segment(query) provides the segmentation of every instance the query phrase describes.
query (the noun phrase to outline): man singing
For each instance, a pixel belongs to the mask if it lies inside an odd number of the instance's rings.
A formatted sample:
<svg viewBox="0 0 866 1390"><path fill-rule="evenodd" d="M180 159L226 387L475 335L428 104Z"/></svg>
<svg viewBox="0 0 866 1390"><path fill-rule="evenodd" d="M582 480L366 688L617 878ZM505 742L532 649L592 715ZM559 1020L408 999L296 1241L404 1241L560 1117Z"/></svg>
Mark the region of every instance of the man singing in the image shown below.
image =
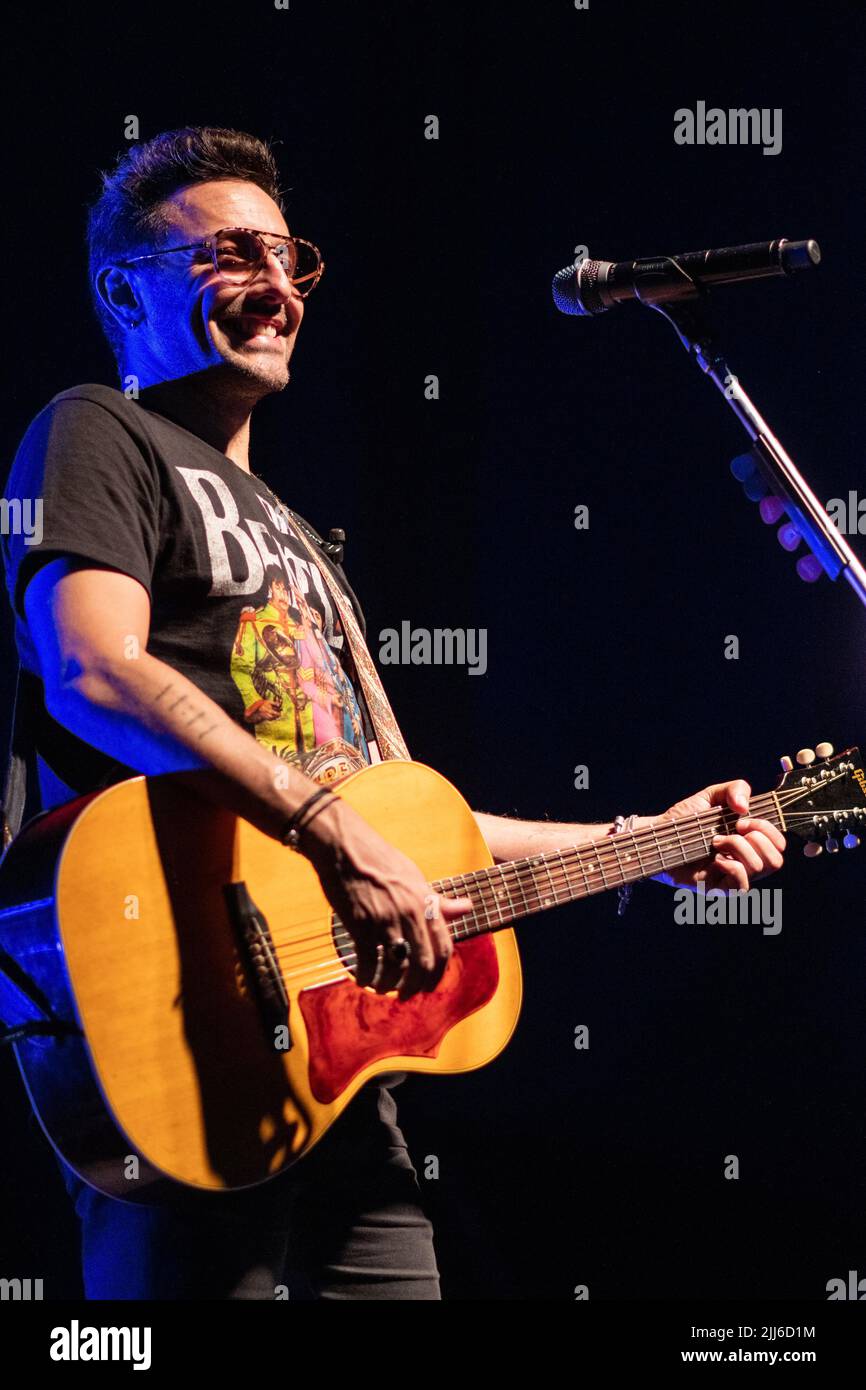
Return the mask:
<svg viewBox="0 0 866 1390"><path fill-rule="evenodd" d="M55 396L26 431L7 485L7 497L43 498L43 533L38 545L2 538L25 693L31 703L41 799L46 808L139 773L201 769L216 800L307 857L357 948L358 984L407 997L436 988L453 950L449 927L472 907L470 899L433 895L421 872L332 790L342 778L373 761L400 753L400 736L383 691L366 699L354 646L361 642L363 616L336 554L250 470L250 415L260 399L284 389L307 303L325 268L316 245L288 229L272 151L249 134L216 128L188 128L133 146L108 176L88 219L90 278L96 311L117 359L122 389L82 384ZM304 1299L439 1299L434 1240L391 1095L401 1076L369 1082L312 1153L277 1180L190 1207L142 1208L105 1197L62 1168L81 1222L85 1287L88 1298L273 1299L278 1288ZM712 856L681 871L677 883L736 890L781 865L785 839L768 821L748 817L749 786L732 780L706 788L658 817L635 817L636 827L725 805L739 813L735 832L717 837ZM496 862L606 837L614 825L534 823L475 813ZM343 622L333 585L339 586L350 616Z"/></svg>

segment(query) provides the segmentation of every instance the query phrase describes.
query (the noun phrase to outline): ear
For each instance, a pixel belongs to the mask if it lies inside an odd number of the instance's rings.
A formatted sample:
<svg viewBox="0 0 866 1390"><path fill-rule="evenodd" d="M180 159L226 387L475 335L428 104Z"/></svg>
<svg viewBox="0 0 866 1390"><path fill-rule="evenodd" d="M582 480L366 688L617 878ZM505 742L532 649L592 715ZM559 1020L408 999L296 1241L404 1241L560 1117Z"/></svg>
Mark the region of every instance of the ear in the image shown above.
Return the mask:
<svg viewBox="0 0 866 1390"><path fill-rule="evenodd" d="M102 303L124 331L136 328L144 316L141 301L127 272L115 266L105 266L98 272L94 282L97 295Z"/></svg>

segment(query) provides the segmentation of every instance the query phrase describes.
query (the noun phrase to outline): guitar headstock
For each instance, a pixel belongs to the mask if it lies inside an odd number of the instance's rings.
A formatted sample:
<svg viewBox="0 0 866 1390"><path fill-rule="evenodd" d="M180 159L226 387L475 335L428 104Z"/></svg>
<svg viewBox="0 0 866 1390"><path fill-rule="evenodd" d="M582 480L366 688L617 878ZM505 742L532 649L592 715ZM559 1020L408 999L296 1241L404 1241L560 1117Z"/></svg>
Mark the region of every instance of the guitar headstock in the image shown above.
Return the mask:
<svg viewBox="0 0 866 1390"><path fill-rule="evenodd" d="M866 831L866 780L859 749L854 746L836 754L829 743L818 743L815 750L804 749L797 753L796 764L789 758L782 758L783 774L776 791L785 820L786 831L805 839L804 853L811 858L825 850L832 853L841 848L855 848Z"/></svg>

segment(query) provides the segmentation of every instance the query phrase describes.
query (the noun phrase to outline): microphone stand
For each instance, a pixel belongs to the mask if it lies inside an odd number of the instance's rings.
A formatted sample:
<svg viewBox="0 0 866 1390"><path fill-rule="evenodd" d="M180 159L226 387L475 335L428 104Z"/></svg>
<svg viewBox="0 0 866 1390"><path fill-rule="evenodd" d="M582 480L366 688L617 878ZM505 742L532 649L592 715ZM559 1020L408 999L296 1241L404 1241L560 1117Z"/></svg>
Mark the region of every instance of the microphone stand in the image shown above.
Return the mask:
<svg viewBox="0 0 866 1390"><path fill-rule="evenodd" d="M826 511L727 363L717 342L711 322L706 294L697 289L693 295L667 304L646 304L669 321L689 355L718 388L749 436L760 471L773 492L784 500L786 510L797 531L804 538L825 572L834 581L842 574L866 607L866 570L842 534L831 521Z"/></svg>

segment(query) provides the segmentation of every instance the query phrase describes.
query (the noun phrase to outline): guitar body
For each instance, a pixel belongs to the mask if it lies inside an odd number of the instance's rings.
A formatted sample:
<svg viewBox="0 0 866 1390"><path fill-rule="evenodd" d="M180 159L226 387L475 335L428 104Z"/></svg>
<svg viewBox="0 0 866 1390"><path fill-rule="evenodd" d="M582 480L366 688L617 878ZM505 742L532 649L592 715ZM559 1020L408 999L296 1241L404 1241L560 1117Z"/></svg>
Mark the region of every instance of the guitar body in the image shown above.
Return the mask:
<svg viewBox="0 0 866 1390"><path fill-rule="evenodd" d="M346 958L351 948L307 860L190 791L190 774L135 778L35 818L13 843L0 870L0 942L45 992L56 1014L81 1030L78 1036L28 1039L15 1045L21 1071L44 1130L65 1161L90 1185L123 1201L152 1202L255 1186L279 1174L308 1153L365 1083L386 1072L456 1073L480 1067L502 1052L515 1028L521 1002L521 970L514 931L509 928L459 941L438 988L405 1001L358 987ZM388 840L414 861L430 882L488 867L493 862L469 806L445 778L416 762L388 761L365 769L340 784L340 795ZM224 890L241 883L270 931L263 950L247 955ZM277 972L285 994L281 1004L263 998L255 974L264 964L266 985Z"/></svg>

